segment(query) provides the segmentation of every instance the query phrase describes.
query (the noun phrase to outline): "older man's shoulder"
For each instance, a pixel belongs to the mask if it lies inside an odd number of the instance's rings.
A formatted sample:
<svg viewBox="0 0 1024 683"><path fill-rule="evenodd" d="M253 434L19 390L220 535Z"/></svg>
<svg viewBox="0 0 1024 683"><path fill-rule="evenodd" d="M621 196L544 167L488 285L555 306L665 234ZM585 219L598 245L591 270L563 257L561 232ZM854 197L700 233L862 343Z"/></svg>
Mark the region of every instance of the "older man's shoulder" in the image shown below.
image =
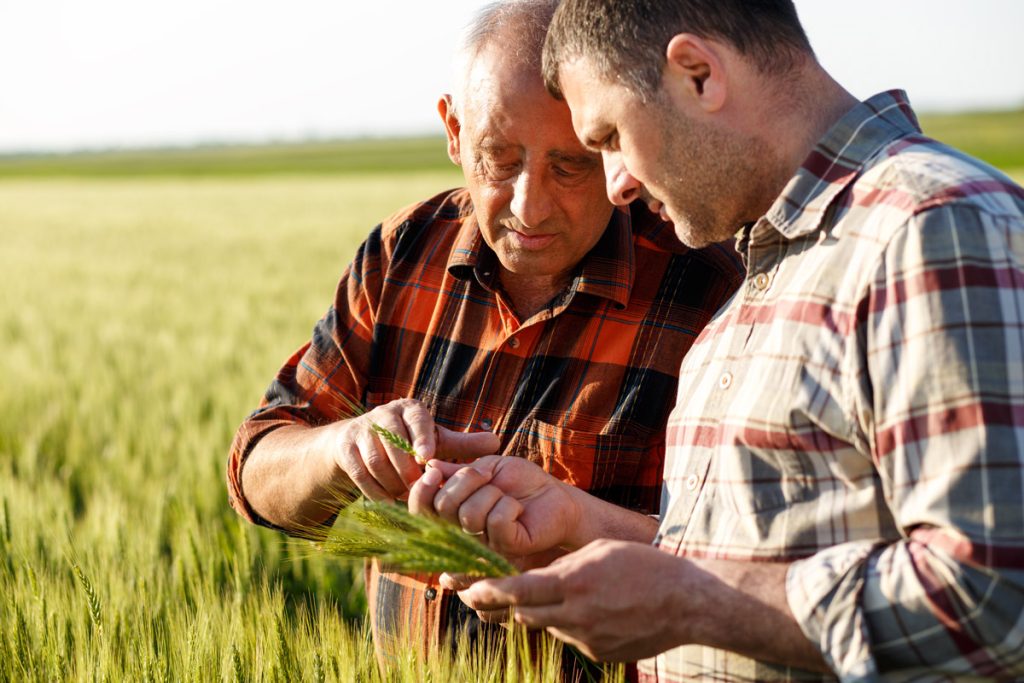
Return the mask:
<svg viewBox="0 0 1024 683"><path fill-rule="evenodd" d="M406 206L387 217L381 223L381 229L385 239L395 237L410 230L418 231L425 228L436 230L453 229L458 230L473 213L473 206L468 190L464 188L456 188L443 191L432 197Z"/></svg>

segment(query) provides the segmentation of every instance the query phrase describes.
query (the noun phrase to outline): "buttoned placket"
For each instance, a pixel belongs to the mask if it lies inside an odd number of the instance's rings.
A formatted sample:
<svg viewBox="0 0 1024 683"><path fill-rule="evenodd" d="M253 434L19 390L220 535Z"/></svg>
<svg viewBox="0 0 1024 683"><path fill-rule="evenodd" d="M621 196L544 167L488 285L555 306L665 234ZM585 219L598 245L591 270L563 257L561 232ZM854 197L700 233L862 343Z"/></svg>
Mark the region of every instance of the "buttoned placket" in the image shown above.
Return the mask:
<svg viewBox="0 0 1024 683"><path fill-rule="evenodd" d="M525 345L521 352L511 354L498 352L493 354L484 375L482 396L487 395L493 379L498 372L506 372L498 369L503 360L515 358L520 363L524 363L529 354L529 349L535 348L538 336L538 327L555 317L569 306L575 293L575 286L560 298L557 306L542 309L526 320L521 322L513 309L500 290L490 290L495 299L500 326L503 333L498 346L518 351ZM478 401L470 422L476 429L499 432L503 425L503 420L508 411L495 416L481 414L481 405ZM508 375L518 377L520 373L516 371ZM491 272L485 272L484 276L490 276Z"/></svg>
<svg viewBox="0 0 1024 683"><path fill-rule="evenodd" d="M785 249L785 239L763 218L752 230L752 239L748 242L745 257L748 273L741 295L732 304L738 314L743 306L760 303L769 295L772 282ZM689 536L689 523L706 489L705 485L712 461L711 451L704 449L699 457L689 459L681 472L673 473L683 483L678 488L670 509L666 513L665 524L659 533L658 542L663 543L662 536L668 537L673 550L677 551ZM706 419L720 420L725 417L725 408L733 401L738 381L735 361L711 362L701 382L715 382L702 409ZM728 342L728 348L714 353L715 358L730 359L742 357L751 340L754 324L750 321L744 325L733 324L733 329L722 340Z"/></svg>

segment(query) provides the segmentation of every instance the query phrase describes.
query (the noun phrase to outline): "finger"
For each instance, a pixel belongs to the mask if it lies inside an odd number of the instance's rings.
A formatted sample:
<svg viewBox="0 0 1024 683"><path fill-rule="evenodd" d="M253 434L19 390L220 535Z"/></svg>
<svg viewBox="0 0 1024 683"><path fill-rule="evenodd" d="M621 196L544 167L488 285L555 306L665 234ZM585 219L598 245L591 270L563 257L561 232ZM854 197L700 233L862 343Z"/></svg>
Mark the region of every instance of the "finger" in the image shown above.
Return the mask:
<svg viewBox="0 0 1024 683"><path fill-rule="evenodd" d="M438 426L438 437L437 450L438 456L448 460L468 461L486 455L494 454L500 449L500 440L496 435L490 432L457 432Z"/></svg>
<svg viewBox="0 0 1024 683"><path fill-rule="evenodd" d="M529 554L543 549L534 549L518 521L524 510L523 505L517 500L509 496L501 496L488 512L485 524L485 528L492 547L500 552L519 554Z"/></svg>
<svg viewBox="0 0 1024 683"><path fill-rule="evenodd" d="M434 468L441 472L445 480L449 478L461 469L475 465L476 463L466 464L468 463L451 463L435 458L427 462L427 468Z"/></svg>
<svg viewBox="0 0 1024 683"><path fill-rule="evenodd" d="M415 452L415 460L420 463L425 463L436 456L437 448L437 428L433 417L424 405L418 401L401 401L401 418L407 429L407 437Z"/></svg>
<svg viewBox="0 0 1024 683"><path fill-rule="evenodd" d="M478 535L487 532L490 538L490 532L488 528L488 515L494 507L505 495L502 490L490 484L486 484L466 498L457 510L458 522L462 529L471 534Z"/></svg>
<svg viewBox="0 0 1024 683"><path fill-rule="evenodd" d="M410 487L421 475L422 471L413 456L394 443L383 435L373 430L391 462L394 470L403 482L405 488ZM375 418L375 424L397 436L408 441L409 437L404 423L392 413L383 412Z"/></svg>
<svg viewBox="0 0 1024 683"><path fill-rule="evenodd" d="M564 642L568 645L573 647L590 659L595 662L606 661L628 661L628 659L609 658L598 656L589 645L565 630L555 627L547 627L547 632L555 638Z"/></svg>
<svg viewBox="0 0 1024 683"><path fill-rule="evenodd" d="M393 465L376 435L367 425L365 429L361 429L356 437L356 444L361 459L366 469L382 488L386 490L391 497L396 498L407 493L408 489L395 470Z"/></svg>
<svg viewBox="0 0 1024 683"><path fill-rule="evenodd" d="M434 508L441 517L453 523L459 523L458 513L461 505L474 493L489 483L491 477L471 467L466 467L454 473L436 494L433 501Z"/></svg>
<svg viewBox="0 0 1024 683"><path fill-rule="evenodd" d="M366 498L372 501L394 502L394 498L382 487L366 468L359 450L355 444L347 444L342 449L339 458L341 468Z"/></svg>
<svg viewBox="0 0 1024 683"><path fill-rule="evenodd" d="M423 474L410 489L408 497L408 510L414 514L432 516L436 514L433 504L434 497L444 482L444 476L438 469L428 466Z"/></svg>
<svg viewBox="0 0 1024 683"><path fill-rule="evenodd" d="M442 573L439 578L439 584L445 589L453 591L460 591L464 590L475 583L480 580L480 577L476 577L463 574L456 574Z"/></svg>
<svg viewBox="0 0 1024 683"><path fill-rule="evenodd" d="M498 579L488 579L479 581L460 593L460 598L475 609L493 610L513 606L537 606L558 604L564 601L564 593L560 578L542 569L515 576Z"/></svg>
<svg viewBox="0 0 1024 683"><path fill-rule="evenodd" d="M429 461L428 466L437 468L444 474L446 479L451 478L457 472L463 469L470 468L476 470L487 477L493 477L498 473L500 464L507 459L499 455L488 455L469 462L449 462L440 459L436 459Z"/></svg>
<svg viewBox="0 0 1024 683"><path fill-rule="evenodd" d="M515 621L530 628L538 629L552 627L559 627L568 628L574 625L568 618L566 605L563 603L551 605L516 607L514 617Z"/></svg>

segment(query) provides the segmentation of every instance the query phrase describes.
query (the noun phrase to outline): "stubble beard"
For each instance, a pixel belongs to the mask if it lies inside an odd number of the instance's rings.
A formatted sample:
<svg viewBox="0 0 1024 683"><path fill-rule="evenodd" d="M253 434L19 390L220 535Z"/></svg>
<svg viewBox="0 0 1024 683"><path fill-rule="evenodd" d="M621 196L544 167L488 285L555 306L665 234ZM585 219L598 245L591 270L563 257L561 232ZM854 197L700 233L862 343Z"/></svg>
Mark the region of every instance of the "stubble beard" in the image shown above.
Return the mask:
<svg viewBox="0 0 1024 683"><path fill-rule="evenodd" d="M766 204L763 195L765 176L769 175L772 153L768 146L758 139L696 123L660 108L664 134L659 163L666 172L659 182L663 201L670 213L676 234L683 243L693 248L700 248L732 238L744 225L757 219L770 206L771 198Z"/></svg>

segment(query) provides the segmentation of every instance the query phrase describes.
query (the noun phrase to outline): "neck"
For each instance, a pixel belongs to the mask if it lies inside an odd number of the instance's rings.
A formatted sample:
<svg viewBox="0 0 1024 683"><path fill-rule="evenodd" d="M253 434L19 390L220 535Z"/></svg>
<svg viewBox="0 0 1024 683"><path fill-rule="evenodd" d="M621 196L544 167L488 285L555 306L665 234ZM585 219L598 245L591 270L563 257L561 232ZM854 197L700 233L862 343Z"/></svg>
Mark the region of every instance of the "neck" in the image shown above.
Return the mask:
<svg viewBox="0 0 1024 683"><path fill-rule="evenodd" d="M842 116L859 101L843 88L813 59L809 59L795 73L783 79L773 79L762 88L760 95L766 104L756 111L763 112L766 105L773 114L751 123L758 128L758 136L774 149L774 167L767 177L771 189L769 203L780 194L819 141Z"/></svg>
<svg viewBox="0 0 1024 683"><path fill-rule="evenodd" d="M823 136L852 108L857 104L858 100L843 88L815 63L801 83L800 93L784 121L785 129L791 132L789 138L791 174L797 170Z"/></svg>
<svg viewBox="0 0 1024 683"><path fill-rule="evenodd" d="M572 277L568 273L555 276L526 277L501 269L501 283L503 291L508 297L519 319L525 321L548 306L551 300L565 289Z"/></svg>

